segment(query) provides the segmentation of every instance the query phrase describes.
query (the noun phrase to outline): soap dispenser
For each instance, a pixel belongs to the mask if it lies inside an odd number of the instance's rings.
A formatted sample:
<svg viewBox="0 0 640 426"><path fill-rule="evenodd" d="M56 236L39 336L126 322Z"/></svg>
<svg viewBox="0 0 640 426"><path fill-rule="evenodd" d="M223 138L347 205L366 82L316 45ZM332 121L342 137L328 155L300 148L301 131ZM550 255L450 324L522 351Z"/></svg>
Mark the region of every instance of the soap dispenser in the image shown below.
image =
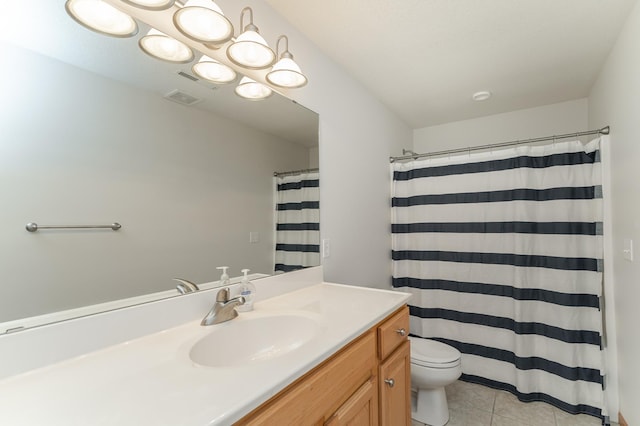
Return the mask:
<svg viewBox="0 0 640 426"><path fill-rule="evenodd" d="M249 269L242 269L244 276L241 282L240 287L240 295L245 299L245 303L236 307L236 311L245 312L253 310L253 304L256 291L255 285L249 280L248 275Z"/></svg>
<svg viewBox="0 0 640 426"><path fill-rule="evenodd" d="M230 284L230 279L227 273L228 266L223 266L215 268L223 271L222 272L219 282L219 285L223 287L228 287Z"/></svg>

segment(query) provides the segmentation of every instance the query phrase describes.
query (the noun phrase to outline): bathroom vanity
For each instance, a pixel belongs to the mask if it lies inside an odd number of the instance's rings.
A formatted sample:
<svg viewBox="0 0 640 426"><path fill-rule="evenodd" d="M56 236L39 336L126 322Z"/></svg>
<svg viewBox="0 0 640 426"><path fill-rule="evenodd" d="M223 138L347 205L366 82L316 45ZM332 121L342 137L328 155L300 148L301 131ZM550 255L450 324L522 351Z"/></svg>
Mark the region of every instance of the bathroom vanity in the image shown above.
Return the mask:
<svg viewBox="0 0 640 426"><path fill-rule="evenodd" d="M285 425L322 424L335 426L348 424L401 426L411 424L410 409L410 350L407 335L409 327L409 314L406 305L369 330L274 397L239 421L237 425Z"/></svg>
<svg viewBox="0 0 640 426"><path fill-rule="evenodd" d="M215 298L216 288L167 300L1 336L0 346L3 362L18 363L21 354L27 359L48 356L52 362L30 360L30 369L0 379L0 424L23 425L45 424L52 425L172 425L320 424L341 425L357 418L357 424L410 425L409 355L407 293L378 290L322 282L320 269L318 281L307 278L317 270L266 278L255 282L259 296L254 311L240 314L236 319L209 327L200 327L200 321ZM129 337L99 348L86 346L87 342L99 340L101 334L114 333L125 324L136 329L137 322L145 324L138 336L132 337L131 330L120 330ZM166 319L175 311L189 312L191 319L166 327ZM164 325L155 330L147 328L156 321ZM74 353L65 350L78 345L83 347ZM54 352L65 352L63 361Z"/></svg>

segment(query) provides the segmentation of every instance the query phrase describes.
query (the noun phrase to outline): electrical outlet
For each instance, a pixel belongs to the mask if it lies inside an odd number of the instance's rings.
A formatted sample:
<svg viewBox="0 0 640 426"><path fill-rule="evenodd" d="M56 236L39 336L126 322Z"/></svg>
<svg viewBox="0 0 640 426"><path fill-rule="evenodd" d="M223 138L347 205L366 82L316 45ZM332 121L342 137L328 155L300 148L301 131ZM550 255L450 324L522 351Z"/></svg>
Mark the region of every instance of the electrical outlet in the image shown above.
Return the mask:
<svg viewBox="0 0 640 426"><path fill-rule="evenodd" d="M258 243L259 241L259 232L250 232L249 238L249 242L252 243Z"/></svg>
<svg viewBox="0 0 640 426"><path fill-rule="evenodd" d="M330 240L328 239L323 239L322 242L322 256L323 258L327 258L330 257Z"/></svg>

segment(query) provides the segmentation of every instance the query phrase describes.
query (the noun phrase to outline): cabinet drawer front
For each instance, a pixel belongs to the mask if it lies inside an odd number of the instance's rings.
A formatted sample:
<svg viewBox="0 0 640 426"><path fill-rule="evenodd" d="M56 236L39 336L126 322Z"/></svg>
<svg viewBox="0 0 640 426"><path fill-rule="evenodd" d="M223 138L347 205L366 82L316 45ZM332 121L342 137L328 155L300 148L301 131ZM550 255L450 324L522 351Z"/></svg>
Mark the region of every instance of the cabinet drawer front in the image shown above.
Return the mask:
<svg viewBox="0 0 640 426"><path fill-rule="evenodd" d="M407 306L405 306L394 315L383 323L378 328L378 353L380 360L384 360L388 356L401 344L406 341L409 331L409 310Z"/></svg>
<svg viewBox="0 0 640 426"><path fill-rule="evenodd" d="M375 334L371 331L319 366L280 393L277 397L258 408L237 423L237 425L293 425L297 426L322 424L372 376L376 376L377 362L376 357Z"/></svg>

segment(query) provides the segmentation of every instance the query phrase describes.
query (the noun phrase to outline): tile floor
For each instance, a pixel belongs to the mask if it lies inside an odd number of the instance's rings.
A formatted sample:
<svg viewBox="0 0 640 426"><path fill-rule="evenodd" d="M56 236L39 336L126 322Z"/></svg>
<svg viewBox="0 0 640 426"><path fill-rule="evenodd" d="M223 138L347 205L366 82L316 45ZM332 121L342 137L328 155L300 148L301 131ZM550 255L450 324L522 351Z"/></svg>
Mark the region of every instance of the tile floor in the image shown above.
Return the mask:
<svg viewBox="0 0 640 426"><path fill-rule="evenodd" d="M458 381L446 388L447 397L450 411L450 419L446 426L597 426L601 425L600 419L586 415L571 415L548 404L540 402L523 403L510 393L489 388L481 385ZM423 424L413 420L412 426L423 426Z"/></svg>

